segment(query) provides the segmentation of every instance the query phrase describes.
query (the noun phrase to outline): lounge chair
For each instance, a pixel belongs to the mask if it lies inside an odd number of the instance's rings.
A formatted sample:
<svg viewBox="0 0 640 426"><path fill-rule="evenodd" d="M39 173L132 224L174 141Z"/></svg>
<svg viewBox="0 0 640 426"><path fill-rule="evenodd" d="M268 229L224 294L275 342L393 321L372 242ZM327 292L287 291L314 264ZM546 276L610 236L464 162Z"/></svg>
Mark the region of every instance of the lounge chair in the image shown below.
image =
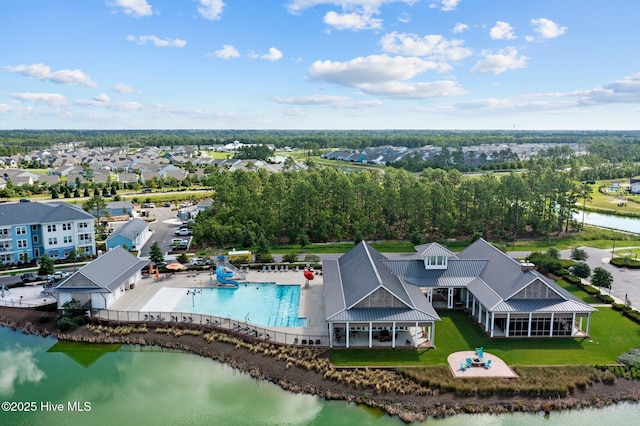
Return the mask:
<svg viewBox="0 0 640 426"><path fill-rule="evenodd" d="M296 345L297 345L299 340L298 340L297 336L295 339L294 337L294 341L293 344Z"/></svg>
<svg viewBox="0 0 640 426"><path fill-rule="evenodd" d="M146 321L150 320L149 319L149 315L144 315L145 322Z"/></svg>
<svg viewBox="0 0 640 426"><path fill-rule="evenodd" d="M483 347L478 347L480 348L476 348L475 351L478 358L483 358Z"/></svg>
<svg viewBox="0 0 640 426"><path fill-rule="evenodd" d="M460 370L463 371L467 371L465 370L469 367L468 366L466 363L460 362Z"/></svg>
<svg viewBox="0 0 640 426"><path fill-rule="evenodd" d="M317 339L315 343L316 345L320 345L321 344L321 340L319 339Z"/></svg>
<svg viewBox="0 0 640 426"><path fill-rule="evenodd" d="M472 358L466 358L466 360L465 360L467 365L470 366L474 365L473 364L472 360L470 359Z"/></svg>
<svg viewBox="0 0 640 426"><path fill-rule="evenodd" d="M307 344L307 340L306 339L302 339L301 342L302 345L306 345Z"/></svg>
<svg viewBox="0 0 640 426"><path fill-rule="evenodd" d="M485 369L489 369L491 366L491 361L490 359L488 360L484 363L484 367Z"/></svg>
<svg viewBox="0 0 640 426"><path fill-rule="evenodd" d="M271 338L270 334L266 334L265 339L266 340L270 340Z"/></svg>

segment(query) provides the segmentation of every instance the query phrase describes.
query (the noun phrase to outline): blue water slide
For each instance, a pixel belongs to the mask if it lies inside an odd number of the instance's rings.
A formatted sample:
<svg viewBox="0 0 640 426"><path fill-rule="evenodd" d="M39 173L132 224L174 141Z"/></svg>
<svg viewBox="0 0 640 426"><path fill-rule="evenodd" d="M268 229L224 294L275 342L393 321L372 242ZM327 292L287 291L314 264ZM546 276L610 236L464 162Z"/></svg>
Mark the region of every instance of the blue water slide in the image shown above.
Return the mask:
<svg viewBox="0 0 640 426"><path fill-rule="evenodd" d="M226 284L238 285L238 281L233 280L229 279L233 276L233 272L227 271L225 271L224 267L220 266L219 265L216 269L216 277L217 281L221 283Z"/></svg>

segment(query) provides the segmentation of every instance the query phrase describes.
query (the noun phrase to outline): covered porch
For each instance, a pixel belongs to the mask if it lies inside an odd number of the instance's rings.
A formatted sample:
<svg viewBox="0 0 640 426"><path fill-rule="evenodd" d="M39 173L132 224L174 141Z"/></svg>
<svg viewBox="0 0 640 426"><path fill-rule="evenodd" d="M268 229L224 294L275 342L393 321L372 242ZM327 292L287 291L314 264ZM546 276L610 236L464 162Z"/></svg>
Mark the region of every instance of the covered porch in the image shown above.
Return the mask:
<svg viewBox="0 0 640 426"><path fill-rule="evenodd" d="M328 322L329 329L330 347L366 347L370 348L377 347L394 348L398 347L409 348L434 348L433 342L435 333L435 322L355 322Z"/></svg>

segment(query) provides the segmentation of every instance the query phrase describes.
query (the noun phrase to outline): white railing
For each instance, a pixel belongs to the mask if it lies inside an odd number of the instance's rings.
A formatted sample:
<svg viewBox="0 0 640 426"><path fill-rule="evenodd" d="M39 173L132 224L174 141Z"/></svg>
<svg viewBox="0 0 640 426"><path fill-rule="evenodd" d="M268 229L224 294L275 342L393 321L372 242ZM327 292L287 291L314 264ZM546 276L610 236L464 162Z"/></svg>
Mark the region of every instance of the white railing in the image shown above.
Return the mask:
<svg viewBox="0 0 640 426"><path fill-rule="evenodd" d="M329 346L328 335L318 335L306 333L285 332L280 329L274 329L244 321L204 314L177 312L148 311L144 312L131 311L97 310L92 313L94 318L111 321L122 322L143 322L164 324L169 328L172 324L182 326L192 324L213 331L219 331L245 338L289 345L320 346Z"/></svg>

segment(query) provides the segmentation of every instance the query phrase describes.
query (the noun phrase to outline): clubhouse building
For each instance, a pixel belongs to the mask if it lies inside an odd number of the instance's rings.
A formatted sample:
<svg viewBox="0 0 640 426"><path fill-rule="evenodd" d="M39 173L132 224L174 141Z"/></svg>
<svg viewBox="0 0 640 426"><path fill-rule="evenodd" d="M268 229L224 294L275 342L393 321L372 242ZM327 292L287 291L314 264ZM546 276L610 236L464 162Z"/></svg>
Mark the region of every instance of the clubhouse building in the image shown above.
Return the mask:
<svg viewBox="0 0 640 426"><path fill-rule="evenodd" d="M434 347L435 323L440 319L435 309L464 309L489 337L565 337L588 336L591 315L595 310L535 270L531 264L522 263L510 257L483 239L478 239L457 255L436 242L415 247L417 256L402 260L389 259L363 241L337 260L323 260L323 274L326 317L331 347L348 347L401 346Z"/></svg>

